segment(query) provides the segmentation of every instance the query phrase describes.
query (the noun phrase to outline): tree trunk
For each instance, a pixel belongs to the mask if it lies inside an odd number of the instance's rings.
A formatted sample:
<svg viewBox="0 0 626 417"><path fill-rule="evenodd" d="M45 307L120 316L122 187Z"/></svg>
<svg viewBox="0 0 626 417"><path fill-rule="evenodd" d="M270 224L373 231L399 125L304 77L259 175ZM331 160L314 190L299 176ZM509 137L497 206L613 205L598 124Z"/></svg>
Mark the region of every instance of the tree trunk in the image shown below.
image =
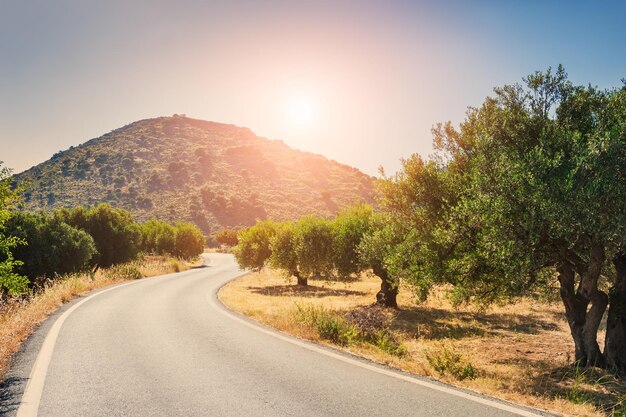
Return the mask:
<svg viewBox="0 0 626 417"><path fill-rule="evenodd" d="M605 355L608 368L613 370L622 375L626 375L626 253L621 253L615 257L614 262L616 270L616 281L609 293L609 306L605 344Z"/></svg>
<svg viewBox="0 0 626 417"><path fill-rule="evenodd" d="M565 262L559 269L560 294L565 308L565 313L575 345L575 362L582 366L586 366L587 358L585 344L583 340L583 329L586 319L586 311L588 303L575 289L575 273L571 264Z"/></svg>
<svg viewBox="0 0 626 417"><path fill-rule="evenodd" d="M308 281L306 277L302 277L299 272L300 271L294 271L293 274L297 279L297 285L300 286L308 286Z"/></svg>
<svg viewBox="0 0 626 417"><path fill-rule="evenodd" d="M586 316L586 320L583 329L583 339L587 356L586 366L605 367L605 360L597 341L597 334L603 315L606 310L608 303L608 295L602 291L598 290L598 280L600 276L605 259L605 254L604 247L600 245L596 245L591 250L589 264L587 270L581 275L581 284L579 289L584 298L591 302L591 307Z"/></svg>
<svg viewBox="0 0 626 417"><path fill-rule="evenodd" d="M380 291L376 295L377 303L386 307L398 308L397 302L398 286L396 283L391 280L386 270L382 267L374 267L373 271L381 280L381 287Z"/></svg>

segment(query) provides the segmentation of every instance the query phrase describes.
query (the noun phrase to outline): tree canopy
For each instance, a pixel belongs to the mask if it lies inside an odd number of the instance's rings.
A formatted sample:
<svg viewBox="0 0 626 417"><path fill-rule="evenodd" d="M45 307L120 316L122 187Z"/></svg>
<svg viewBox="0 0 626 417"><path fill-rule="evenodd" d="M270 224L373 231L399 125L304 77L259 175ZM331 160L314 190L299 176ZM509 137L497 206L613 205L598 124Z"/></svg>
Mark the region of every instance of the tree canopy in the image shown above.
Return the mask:
<svg viewBox="0 0 626 417"><path fill-rule="evenodd" d="M436 158L424 163L417 155L407 160L401 173L382 182L383 206L406 236L387 258L392 271L399 276L405 276L422 291L435 281L452 284L452 298L458 302L489 303L527 294L547 285L556 277L576 347L576 358L581 364L604 366L606 362L622 370L626 360L623 348L617 353L611 351L611 340L624 339L624 313L610 312L619 335L609 327L605 354L600 351L597 341L598 326L609 301L598 282L605 280L614 285L613 300L626 295L620 283L620 263L623 258L626 220L626 123L625 88L608 90L572 85L561 67L555 71L537 72L524 79L524 83L501 87L478 108L470 108L464 121L457 130L449 123L434 128ZM608 260L614 260L614 268L607 267Z"/></svg>
<svg viewBox="0 0 626 417"><path fill-rule="evenodd" d="M2 162L0 162L0 295L6 292L12 295L16 295L25 291L28 284L27 278L15 272L15 268L21 266L22 262L14 259L12 251L19 245L25 244L24 242L16 237L6 234L5 228L5 224L10 217L12 209L14 209L19 199L19 194L17 190L12 189L10 176L12 172L7 168L2 166Z"/></svg>

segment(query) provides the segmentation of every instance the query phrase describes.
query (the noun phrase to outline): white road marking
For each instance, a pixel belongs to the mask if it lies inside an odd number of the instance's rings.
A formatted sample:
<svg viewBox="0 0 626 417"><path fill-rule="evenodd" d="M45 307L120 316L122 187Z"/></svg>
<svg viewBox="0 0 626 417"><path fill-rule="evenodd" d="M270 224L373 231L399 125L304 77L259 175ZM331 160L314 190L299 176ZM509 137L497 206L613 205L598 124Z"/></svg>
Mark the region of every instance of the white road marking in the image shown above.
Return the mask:
<svg viewBox="0 0 626 417"><path fill-rule="evenodd" d="M459 397L485 405L522 416L527 417L546 417L543 415L515 407L465 392L452 388L422 380L388 369L381 368L337 353L327 349L315 345L310 342L305 342L294 337L284 335L276 331L268 329L242 318L238 313L235 313L226 307L218 298L217 301L220 305L216 306L218 311L230 318L248 327L271 336L314 352L381 374L438 391L451 395ZM214 303L213 292L207 295L208 301L212 304ZM234 278L235 279L249 273L247 272Z"/></svg>
<svg viewBox="0 0 626 417"><path fill-rule="evenodd" d="M452 395L526 417L545 417L545 416L457 390L411 377L391 370L382 368L341 355L332 351L279 333L248 321L244 319L224 306L218 298L216 307L219 312L232 319L248 327L284 341L318 353L374 372ZM32 369L17 412L17 417L37 417L38 411L47 373L54 349L61 327L70 314L83 304L91 299L107 292L143 281L138 280L111 287L89 296L78 302L63 313L55 322L48 333L39 352ZM206 297L210 303L215 305L213 295L215 294L212 290ZM233 278L237 278L248 273L246 272Z"/></svg>
<svg viewBox="0 0 626 417"><path fill-rule="evenodd" d="M70 314L83 304L95 297L118 288L133 284L142 281L133 281L126 283L114 286L91 295L78 302L63 313L55 322L48 333L39 352L32 369L17 412L17 417L37 417L38 411L47 373L54 349L61 327Z"/></svg>
<svg viewBox="0 0 626 417"><path fill-rule="evenodd" d="M74 305L63 313L55 322L49 331L38 354L30 374L17 412L16 417L37 417L38 411L47 373L54 349L61 327L70 314L83 304L95 297L110 291L143 281L144 280L138 280L117 285L88 296ZM212 261L206 253L201 254L206 266L211 266Z"/></svg>

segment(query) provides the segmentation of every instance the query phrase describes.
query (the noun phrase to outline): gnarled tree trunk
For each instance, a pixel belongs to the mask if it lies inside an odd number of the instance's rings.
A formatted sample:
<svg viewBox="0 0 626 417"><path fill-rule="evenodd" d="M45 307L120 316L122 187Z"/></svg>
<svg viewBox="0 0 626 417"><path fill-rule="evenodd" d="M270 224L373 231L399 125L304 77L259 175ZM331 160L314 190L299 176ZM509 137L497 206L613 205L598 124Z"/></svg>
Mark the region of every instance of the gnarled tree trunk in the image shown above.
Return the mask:
<svg viewBox="0 0 626 417"><path fill-rule="evenodd" d="M378 276L382 280L381 285L381 289L376 295L377 303L386 307L398 308L397 302L398 286L389 276L385 268L376 265L373 269L374 274Z"/></svg>
<svg viewBox="0 0 626 417"><path fill-rule="evenodd" d="M613 370L622 375L626 375L626 253L621 253L615 257L614 262L616 270L616 281L609 293L609 306L605 344L605 355L608 368Z"/></svg>
<svg viewBox="0 0 626 417"><path fill-rule="evenodd" d="M308 280L306 277L302 277L298 270L292 272L292 273L297 279L297 285L300 286L308 286Z"/></svg>
<svg viewBox="0 0 626 417"><path fill-rule="evenodd" d="M608 304L608 295L602 291L598 290L598 282L605 259L605 253L603 245L596 245L591 249L590 258L587 270L581 274L581 279L580 292L584 298L591 302L591 307L586 315L586 319L583 329L583 340L587 357L586 366L605 367L605 360L597 341L597 333L603 316Z"/></svg>
<svg viewBox="0 0 626 417"><path fill-rule="evenodd" d="M597 341L597 332L604 313L608 304L608 295L598 289L598 282L605 259L604 245L594 245L590 252L589 261L585 262L576 257L575 265L566 260L567 256L563 256L564 260L559 269L560 294L565 308L566 316L575 345L575 361L582 366L589 366L604 367L606 363ZM580 283L576 290L576 271L580 278ZM587 311L589 304L591 304L591 308Z"/></svg>
<svg viewBox="0 0 626 417"><path fill-rule="evenodd" d="M585 344L583 338L583 330L586 320L586 313L588 302L581 294L576 291L575 286L575 272L573 266L566 262L560 266L559 271L560 294L565 308L565 313L575 346L575 361L580 365L585 366L587 361L587 356Z"/></svg>

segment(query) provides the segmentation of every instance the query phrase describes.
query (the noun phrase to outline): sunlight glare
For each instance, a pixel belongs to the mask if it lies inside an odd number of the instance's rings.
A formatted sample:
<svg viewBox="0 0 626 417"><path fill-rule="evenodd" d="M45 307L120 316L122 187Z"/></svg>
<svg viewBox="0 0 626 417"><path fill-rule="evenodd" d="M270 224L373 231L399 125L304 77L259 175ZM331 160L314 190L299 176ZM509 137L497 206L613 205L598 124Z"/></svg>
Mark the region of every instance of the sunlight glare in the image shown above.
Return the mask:
<svg viewBox="0 0 626 417"><path fill-rule="evenodd" d="M291 98L286 104L286 116L289 123L292 127L301 130L309 129L317 123L319 115L319 108L315 100L310 97L304 96L297 96Z"/></svg>

